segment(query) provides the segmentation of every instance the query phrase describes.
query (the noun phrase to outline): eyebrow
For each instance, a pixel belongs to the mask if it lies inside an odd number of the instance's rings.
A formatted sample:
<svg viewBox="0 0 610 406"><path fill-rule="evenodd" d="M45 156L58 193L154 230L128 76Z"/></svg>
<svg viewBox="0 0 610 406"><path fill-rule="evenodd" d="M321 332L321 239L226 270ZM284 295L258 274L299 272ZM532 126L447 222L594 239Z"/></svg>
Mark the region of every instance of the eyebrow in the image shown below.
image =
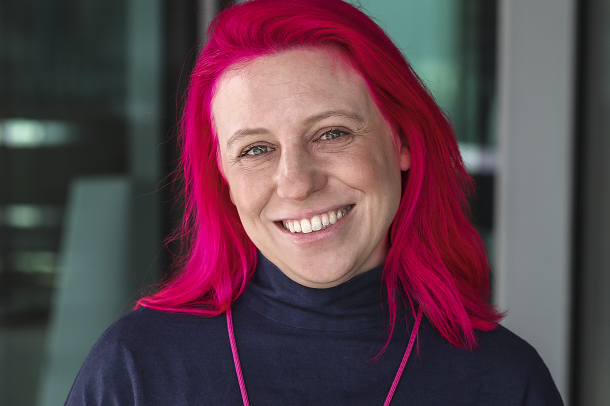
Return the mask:
<svg viewBox="0 0 610 406"><path fill-rule="evenodd" d="M235 143L243 138L253 135L257 135L270 134L270 131L264 128L245 128L236 131L229 139L227 142L227 150Z"/></svg>
<svg viewBox="0 0 610 406"><path fill-rule="evenodd" d="M303 121L303 125L310 126L325 119L332 117L344 117L362 124L365 122L364 118L356 113L343 110L330 110L308 117ZM234 132L227 142L227 149L230 149L231 146L238 141L246 137L253 135L267 135L271 133L268 129L260 127L258 128L246 128L240 129Z"/></svg>
<svg viewBox="0 0 610 406"><path fill-rule="evenodd" d="M332 111L327 111L310 117L303 121L303 125L311 125L330 117L344 117L360 123L364 123L364 118L356 113L343 110L330 110Z"/></svg>

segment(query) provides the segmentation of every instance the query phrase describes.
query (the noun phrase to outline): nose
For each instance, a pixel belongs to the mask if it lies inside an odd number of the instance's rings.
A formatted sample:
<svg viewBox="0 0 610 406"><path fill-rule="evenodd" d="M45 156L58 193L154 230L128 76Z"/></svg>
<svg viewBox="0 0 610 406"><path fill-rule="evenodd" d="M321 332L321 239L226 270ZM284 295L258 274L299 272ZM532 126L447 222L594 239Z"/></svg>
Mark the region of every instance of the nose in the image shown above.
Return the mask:
<svg viewBox="0 0 610 406"><path fill-rule="evenodd" d="M323 188L327 182L327 177L321 164L304 148L287 148L282 151L278 165L276 176L276 194L282 199L301 201L304 200L314 192Z"/></svg>

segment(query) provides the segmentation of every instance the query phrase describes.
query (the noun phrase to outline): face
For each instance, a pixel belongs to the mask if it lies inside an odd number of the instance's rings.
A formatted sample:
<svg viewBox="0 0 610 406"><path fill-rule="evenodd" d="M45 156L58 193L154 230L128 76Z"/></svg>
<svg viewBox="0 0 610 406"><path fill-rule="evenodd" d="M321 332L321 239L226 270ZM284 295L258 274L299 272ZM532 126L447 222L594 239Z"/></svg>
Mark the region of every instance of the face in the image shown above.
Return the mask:
<svg viewBox="0 0 610 406"><path fill-rule="evenodd" d="M245 230L258 249L291 279L305 286L322 288L334 286L384 263L389 248L388 229L397 211L401 196L401 173L410 167L410 153L406 146L397 146L393 141L391 129L374 102L362 77L344 62L336 51L300 49L259 58L240 68L227 71L220 80L212 104L212 112L220 149L221 167L229 185L231 198L236 207Z"/></svg>

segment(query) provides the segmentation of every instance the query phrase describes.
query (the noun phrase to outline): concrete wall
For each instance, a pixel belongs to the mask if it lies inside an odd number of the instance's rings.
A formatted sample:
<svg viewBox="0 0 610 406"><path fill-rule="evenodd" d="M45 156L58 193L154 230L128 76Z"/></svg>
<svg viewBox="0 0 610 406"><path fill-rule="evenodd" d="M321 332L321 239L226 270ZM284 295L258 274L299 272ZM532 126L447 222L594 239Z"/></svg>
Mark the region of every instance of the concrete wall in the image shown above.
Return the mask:
<svg viewBox="0 0 610 406"><path fill-rule="evenodd" d="M509 311L503 324L532 344L538 351L549 368L565 402L569 399L571 243L573 155L573 117L576 17L575 0L501 0L499 11L498 165L497 184L497 228L496 297L501 308Z"/></svg>

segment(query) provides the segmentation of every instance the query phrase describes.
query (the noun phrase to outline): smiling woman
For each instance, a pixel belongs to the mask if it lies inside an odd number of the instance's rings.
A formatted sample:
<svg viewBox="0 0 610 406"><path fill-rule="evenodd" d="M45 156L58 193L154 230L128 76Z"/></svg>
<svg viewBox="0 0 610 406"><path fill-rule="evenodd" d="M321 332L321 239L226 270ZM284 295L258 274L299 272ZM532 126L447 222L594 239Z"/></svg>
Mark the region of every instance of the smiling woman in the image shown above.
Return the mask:
<svg viewBox="0 0 610 406"><path fill-rule="evenodd" d="M185 180L186 213L181 234L189 249L178 272L153 295L140 300L136 311L114 324L94 347L72 389L68 404L242 404L267 405L306 404L403 404L560 405L561 400L547 370L533 348L497 324L502 315L489 303L488 266L481 240L469 222L466 194L472 190L449 121L385 33L359 9L340 0L252 0L224 10L213 23L191 78L182 124L182 160Z"/></svg>

